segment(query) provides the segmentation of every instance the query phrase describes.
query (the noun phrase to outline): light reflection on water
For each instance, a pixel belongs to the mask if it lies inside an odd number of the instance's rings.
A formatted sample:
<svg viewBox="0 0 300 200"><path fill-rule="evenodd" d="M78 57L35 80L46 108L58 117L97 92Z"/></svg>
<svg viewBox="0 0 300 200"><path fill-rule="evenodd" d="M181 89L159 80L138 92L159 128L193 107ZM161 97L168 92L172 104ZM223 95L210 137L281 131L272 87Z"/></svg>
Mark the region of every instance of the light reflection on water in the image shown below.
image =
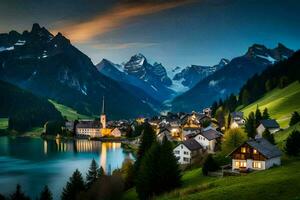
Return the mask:
<svg viewBox="0 0 300 200"><path fill-rule="evenodd" d="M7 195L15 189L16 184L21 184L26 193L33 198L37 197L37 196L45 184L47 184L53 193L55 199L59 199L62 189L65 185L66 182L75 169L79 169L85 178L86 173L91 161L93 158L103 167L105 171L113 170L121 166L124 159L128 157L132 158L132 155L124 151L121 147L121 143L103 143L98 141L78 140L71 141L53 140L44 140L37 138L22 138L0 137L0 193Z"/></svg>

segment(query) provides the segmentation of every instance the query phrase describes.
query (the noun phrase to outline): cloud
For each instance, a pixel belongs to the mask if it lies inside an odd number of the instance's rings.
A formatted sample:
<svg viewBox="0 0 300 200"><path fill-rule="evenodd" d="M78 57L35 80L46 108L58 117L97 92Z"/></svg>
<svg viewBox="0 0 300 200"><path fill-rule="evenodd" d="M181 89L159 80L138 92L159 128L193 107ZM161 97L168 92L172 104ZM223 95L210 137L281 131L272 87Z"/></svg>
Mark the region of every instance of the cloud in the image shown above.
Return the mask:
<svg viewBox="0 0 300 200"><path fill-rule="evenodd" d="M78 43L84 43L96 37L101 36L112 31L119 29L131 19L136 17L148 15L178 7L192 2L195 0L182 0L178 1L168 1L160 3L154 3L150 1L146 1L145 3L124 3L118 4L111 9L89 20L76 24L72 24L66 23L63 27L52 31L55 32L61 32L65 35L72 41ZM60 24L64 24L61 21Z"/></svg>

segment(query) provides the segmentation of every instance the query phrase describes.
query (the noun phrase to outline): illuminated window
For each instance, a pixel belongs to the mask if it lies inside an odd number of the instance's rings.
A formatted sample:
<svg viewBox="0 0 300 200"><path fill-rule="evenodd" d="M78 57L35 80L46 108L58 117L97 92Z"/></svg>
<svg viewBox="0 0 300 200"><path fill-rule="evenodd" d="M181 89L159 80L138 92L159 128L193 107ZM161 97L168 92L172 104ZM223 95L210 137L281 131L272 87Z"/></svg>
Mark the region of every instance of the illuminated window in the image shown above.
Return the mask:
<svg viewBox="0 0 300 200"><path fill-rule="evenodd" d="M258 153L256 149L253 149L253 154L257 154Z"/></svg>
<svg viewBox="0 0 300 200"><path fill-rule="evenodd" d="M261 162L253 162L253 168L261 168Z"/></svg>
<svg viewBox="0 0 300 200"><path fill-rule="evenodd" d="M235 161L235 167L239 168L237 167L239 167L239 162L237 161Z"/></svg>
<svg viewBox="0 0 300 200"><path fill-rule="evenodd" d="M242 153L246 153L246 147L242 147L241 150Z"/></svg>
<svg viewBox="0 0 300 200"><path fill-rule="evenodd" d="M240 167L246 167L246 161L241 161L240 163Z"/></svg>

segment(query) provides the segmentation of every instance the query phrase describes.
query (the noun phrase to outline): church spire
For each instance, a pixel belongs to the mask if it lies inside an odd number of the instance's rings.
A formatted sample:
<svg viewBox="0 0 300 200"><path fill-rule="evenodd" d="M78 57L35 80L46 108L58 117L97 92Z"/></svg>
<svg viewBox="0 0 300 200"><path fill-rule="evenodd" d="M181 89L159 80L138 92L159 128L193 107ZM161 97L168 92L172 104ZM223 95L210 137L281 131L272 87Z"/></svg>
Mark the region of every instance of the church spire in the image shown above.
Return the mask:
<svg viewBox="0 0 300 200"><path fill-rule="evenodd" d="M106 114L105 113L105 100L103 95L102 108L102 115Z"/></svg>

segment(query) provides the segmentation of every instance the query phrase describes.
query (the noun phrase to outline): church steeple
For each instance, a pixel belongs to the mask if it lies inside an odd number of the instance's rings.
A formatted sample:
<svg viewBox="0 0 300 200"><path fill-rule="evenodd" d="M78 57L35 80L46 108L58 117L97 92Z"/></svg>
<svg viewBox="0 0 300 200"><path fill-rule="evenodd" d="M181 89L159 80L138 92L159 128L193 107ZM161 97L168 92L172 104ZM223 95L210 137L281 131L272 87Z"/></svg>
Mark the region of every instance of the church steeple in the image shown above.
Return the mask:
<svg viewBox="0 0 300 200"><path fill-rule="evenodd" d="M105 100L103 95L102 106L102 110L101 114L104 115L105 113Z"/></svg>
<svg viewBox="0 0 300 200"><path fill-rule="evenodd" d="M105 102L104 97L103 95L102 108L102 113L101 111L100 121L102 125L102 128L105 129L106 127L106 122L105 107Z"/></svg>

